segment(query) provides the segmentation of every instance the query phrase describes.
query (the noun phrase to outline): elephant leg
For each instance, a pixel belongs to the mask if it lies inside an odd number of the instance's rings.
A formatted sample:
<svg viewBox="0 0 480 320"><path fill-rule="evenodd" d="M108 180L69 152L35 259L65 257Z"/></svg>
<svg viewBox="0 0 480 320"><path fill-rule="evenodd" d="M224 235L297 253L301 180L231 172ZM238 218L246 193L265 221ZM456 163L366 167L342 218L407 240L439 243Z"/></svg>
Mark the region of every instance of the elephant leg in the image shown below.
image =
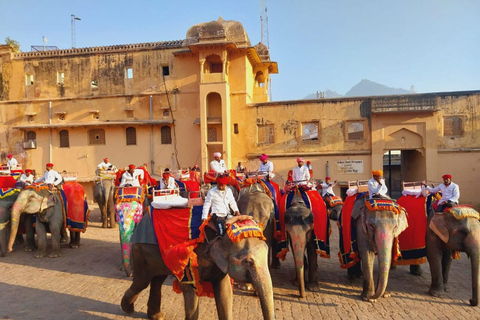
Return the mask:
<svg viewBox="0 0 480 320"><path fill-rule="evenodd" d="M439 297L444 295L443 273L442 270L443 245L440 239L436 235L428 234L429 232L427 230L427 256L430 268L431 274L431 285L429 290L429 294L435 296Z"/></svg>
<svg viewBox="0 0 480 320"><path fill-rule="evenodd" d="M185 319L188 320L198 320L199 316L199 299L196 295L191 285L181 284L180 285L184 298L184 303Z"/></svg>
<svg viewBox="0 0 480 320"><path fill-rule="evenodd" d="M47 239L45 238L47 237L46 232L46 228L43 222L39 221L38 217L37 219L35 228L36 234L37 232L38 246L38 250L34 255L35 258L42 258L46 256Z"/></svg>
<svg viewBox="0 0 480 320"><path fill-rule="evenodd" d="M116 217L115 206L113 200L113 193L108 196L106 207L108 216L110 223L109 227L112 228L116 228Z"/></svg>
<svg viewBox="0 0 480 320"><path fill-rule="evenodd" d="M104 228L107 228L108 226L107 206L106 204L101 204L100 207L101 216L102 226L100 227Z"/></svg>
<svg viewBox="0 0 480 320"><path fill-rule="evenodd" d="M233 293L229 275L225 275L222 279L212 282L215 299L217 309L218 319L232 320L233 318L232 312L233 298Z"/></svg>
<svg viewBox="0 0 480 320"><path fill-rule="evenodd" d="M478 306L479 291L480 287L479 278L479 272L480 258L479 251L477 246L475 246L473 252L470 253L471 266L472 286L472 299L470 299L470 305L473 306Z"/></svg>
<svg viewBox="0 0 480 320"><path fill-rule="evenodd" d="M52 221L49 226L50 228L52 243L52 250L50 254L48 256L51 258L56 258L61 256L60 251L61 234L63 228ZM68 235L67 238L68 240Z"/></svg>
<svg viewBox="0 0 480 320"><path fill-rule="evenodd" d="M318 276L318 265L317 256L315 248L315 245L313 237L312 238L307 244L308 269L308 279L306 285L307 289L311 291L315 292L319 291Z"/></svg>
<svg viewBox="0 0 480 320"><path fill-rule="evenodd" d="M412 275L421 276L423 273L423 269L422 271L421 265L410 265L410 272Z"/></svg>
<svg viewBox="0 0 480 320"><path fill-rule="evenodd" d="M281 265L280 264L280 259L276 256L277 250L278 241L276 239L272 239L271 244L271 245L269 248L269 255L271 258L271 268L275 269L279 269Z"/></svg>
<svg viewBox="0 0 480 320"><path fill-rule="evenodd" d="M72 231L70 231L70 248L78 248L80 245L80 232Z"/></svg>
<svg viewBox="0 0 480 320"><path fill-rule="evenodd" d="M147 288L150 282L150 278L148 278L147 273L140 272L134 276L132 284L127 290L124 295L121 301L121 308L124 312L129 313L134 313L134 303L137 299L139 295L143 290ZM143 262L138 262L136 266L139 266L139 270L146 270L147 266L144 260Z"/></svg>
<svg viewBox="0 0 480 320"><path fill-rule="evenodd" d="M69 239L66 228L62 226L61 228L60 235L60 243L68 243L69 241Z"/></svg>
<svg viewBox="0 0 480 320"><path fill-rule="evenodd" d="M160 311L161 305L161 288L164 282L167 277L166 275L157 276L153 277L150 283L150 292L147 307L147 314L150 319L158 320L163 319L163 315Z"/></svg>
<svg viewBox="0 0 480 320"><path fill-rule="evenodd" d="M361 294L362 299L366 301L370 301L369 298L373 296L375 292L374 286L373 269L374 262L375 256L374 252L370 251L365 251L361 256L361 260L362 266L361 266L363 273L363 290Z"/></svg>
<svg viewBox="0 0 480 320"><path fill-rule="evenodd" d="M447 248L442 252L442 265L443 285L445 293L450 291L448 287L448 280L450 268L452 260L452 255L453 251Z"/></svg>
<svg viewBox="0 0 480 320"><path fill-rule="evenodd" d="M26 244L25 251L27 252L31 252L36 250L35 239L35 231L33 225L33 215L29 214L26 214L24 220L26 232Z"/></svg>

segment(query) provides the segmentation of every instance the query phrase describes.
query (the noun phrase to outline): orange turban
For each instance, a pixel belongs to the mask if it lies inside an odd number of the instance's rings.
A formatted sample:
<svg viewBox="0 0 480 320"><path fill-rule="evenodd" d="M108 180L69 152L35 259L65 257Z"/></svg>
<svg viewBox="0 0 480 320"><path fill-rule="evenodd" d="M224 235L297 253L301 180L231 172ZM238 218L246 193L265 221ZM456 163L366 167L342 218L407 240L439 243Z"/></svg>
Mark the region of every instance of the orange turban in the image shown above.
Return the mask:
<svg viewBox="0 0 480 320"><path fill-rule="evenodd" d="M372 175L377 176L383 176L383 170L373 170L372 173Z"/></svg>

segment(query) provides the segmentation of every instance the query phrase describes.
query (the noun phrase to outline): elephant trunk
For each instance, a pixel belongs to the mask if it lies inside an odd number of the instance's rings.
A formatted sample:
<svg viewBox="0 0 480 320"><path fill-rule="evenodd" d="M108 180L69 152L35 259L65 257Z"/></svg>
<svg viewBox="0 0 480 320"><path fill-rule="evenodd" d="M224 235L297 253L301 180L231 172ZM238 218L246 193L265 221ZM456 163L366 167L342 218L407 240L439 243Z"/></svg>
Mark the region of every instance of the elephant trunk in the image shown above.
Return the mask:
<svg viewBox="0 0 480 320"><path fill-rule="evenodd" d="M305 290L305 281L304 274L305 270L304 263L304 258L306 243L306 235L304 230L298 226L298 231L297 228L292 229L289 233L293 254L295 263L296 275L298 281L299 289L299 294L301 298L305 298L306 295Z"/></svg>
<svg viewBox="0 0 480 320"><path fill-rule="evenodd" d="M262 259L259 262L258 255L256 259L250 253L243 259L242 263L250 274L253 286L257 293L259 297L263 315L264 320L272 320L275 318L274 313L274 309L273 288L271 278L268 267L268 259Z"/></svg>
<svg viewBox="0 0 480 320"><path fill-rule="evenodd" d="M392 256L393 238L392 234L380 228L376 228L374 236L376 246L378 250L379 272L379 280L377 286L376 291L374 295L371 299L377 299L384 295L387 286Z"/></svg>
<svg viewBox="0 0 480 320"><path fill-rule="evenodd" d="M8 243L8 252L11 252L12 250L16 235L18 230L20 219L21 214L23 210L22 209L19 203L15 202L12 207L11 216L11 228L10 235Z"/></svg>
<svg viewBox="0 0 480 320"><path fill-rule="evenodd" d="M478 306L478 300L480 287L479 278L479 272L480 256L478 253L478 249L473 251L476 252L470 256L471 264L472 272L471 270L472 278L472 299L470 299L470 305L473 306Z"/></svg>

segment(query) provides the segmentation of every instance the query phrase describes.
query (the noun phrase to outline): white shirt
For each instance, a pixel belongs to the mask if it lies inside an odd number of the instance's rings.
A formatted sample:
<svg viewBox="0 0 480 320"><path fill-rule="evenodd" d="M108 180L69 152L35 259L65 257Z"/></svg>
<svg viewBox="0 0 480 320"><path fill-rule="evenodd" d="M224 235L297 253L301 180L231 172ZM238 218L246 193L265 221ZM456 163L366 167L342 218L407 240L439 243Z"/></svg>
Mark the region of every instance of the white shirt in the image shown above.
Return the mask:
<svg viewBox="0 0 480 320"><path fill-rule="evenodd" d="M272 162L268 160L267 161L265 164L262 162L261 161L259 167L258 172L268 172L270 178L272 178L276 175L273 174L274 166Z"/></svg>
<svg viewBox="0 0 480 320"><path fill-rule="evenodd" d="M108 170L111 166L114 169L116 169L115 166L113 166L110 162L104 163L106 162L101 162L97 167L97 169L102 170Z"/></svg>
<svg viewBox="0 0 480 320"><path fill-rule="evenodd" d="M15 170L17 168L18 162L15 158L11 157L13 158L7 160L7 164L10 168L11 170Z"/></svg>
<svg viewBox="0 0 480 320"><path fill-rule="evenodd" d="M336 184L334 181L333 183L331 182L327 184L325 181L321 183L322 189L322 197L324 197L327 193L332 195L335 196L334 191L333 193L333 188Z"/></svg>
<svg viewBox="0 0 480 320"><path fill-rule="evenodd" d="M293 168L292 173L292 178L294 183L297 181L301 181L296 183L298 185L304 185L308 184L308 180L310 180L310 174L308 169L307 166L304 165L300 167L297 166Z"/></svg>
<svg viewBox="0 0 480 320"><path fill-rule="evenodd" d="M31 184L32 182L33 184L34 178L33 174L30 174L28 177L26 174L22 174L19 179L18 181L27 183Z"/></svg>
<svg viewBox="0 0 480 320"><path fill-rule="evenodd" d="M176 182L175 184L175 179L173 177L169 177L167 183L167 185L165 185L164 178L160 179L160 189L176 189L177 187Z"/></svg>
<svg viewBox="0 0 480 320"><path fill-rule="evenodd" d="M239 211L232 191L227 185L223 191L218 189L218 187L215 187L209 190L204 203L203 208L202 219L207 219L210 210L218 216L222 217L226 217L230 212L230 207L234 212Z"/></svg>
<svg viewBox="0 0 480 320"><path fill-rule="evenodd" d="M121 181L119 186L123 188L126 184L130 184L132 186L136 187L140 187L139 176L142 180L144 177L144 171L140 169L135 169L133 172L133 176L128 170L123 173Z"/></svg>
<svg viewBox="0 0 480 320"><path fill-rule="evenodd" d="M221 174L228 170L225 163L223 159L218 160L220 161L215 160L211 161L210 165L211 169L217 173Z"/></svg>
<svg viewBox="0 0 480 320"><path fill-rule="evenodd" d="M371 178L368 182L369 197L371 200L374 194L378 194L382 196L386 196L388 191L388 188L386 187L384 179L380 179L381 185L373 178Z"/></svg>
<svg viewBox="0 0 480 320"><path fill-rule="evenodd" d="M459 187L458 185L452 182L451 182L449 186L447 187L444 183L440 184L436 187L432 188L427 186L426 189L432 193L438 192L439 190L442 194L442 197L439 202L440 205L443 202L450 201L458 203L460 194Z"/></svg>
<svg viewBox="0 0 480 320"><path fill-rule="evenodd" d="M49 171L47 170L44 174L44 175L36 180L35 179L35 183L42 182L46 183L47 184L53 184L56 186L62 182L62 178L60 174L54 170L53 169Z"/></svg>

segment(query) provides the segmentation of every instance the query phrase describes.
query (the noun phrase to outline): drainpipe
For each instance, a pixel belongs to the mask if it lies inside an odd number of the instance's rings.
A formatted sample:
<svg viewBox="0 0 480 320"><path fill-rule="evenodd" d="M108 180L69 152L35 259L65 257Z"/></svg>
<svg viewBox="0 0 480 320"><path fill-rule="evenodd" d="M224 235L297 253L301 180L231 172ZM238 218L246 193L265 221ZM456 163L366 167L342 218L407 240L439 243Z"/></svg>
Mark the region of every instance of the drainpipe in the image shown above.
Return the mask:
<svg viewBox="0 0 480 320"><path fill-rule="evenodd" d="M53 162L52 149L52 130L51 126L52 122L52 103L53 102L49 101L49 121L50 129L49 148L49 162L51 163Z"/></svg>
<svg viewBox="0 0 480 320"><path fill-rule="evenodd" d="M326 161L326 175L328 178L329 174L329 161Z"/></svg>
<svg viewBox="0 0 480 320"><path fill-rule="evenodd" d="M155 173L154 172L154 162L155 164L153 157L153 122L151 125L150 150L150 156L151 174ZM149 115L150 115L149 119L152 120L153 120L153 99L152 95L150 95L149 100Z"/></svg>

